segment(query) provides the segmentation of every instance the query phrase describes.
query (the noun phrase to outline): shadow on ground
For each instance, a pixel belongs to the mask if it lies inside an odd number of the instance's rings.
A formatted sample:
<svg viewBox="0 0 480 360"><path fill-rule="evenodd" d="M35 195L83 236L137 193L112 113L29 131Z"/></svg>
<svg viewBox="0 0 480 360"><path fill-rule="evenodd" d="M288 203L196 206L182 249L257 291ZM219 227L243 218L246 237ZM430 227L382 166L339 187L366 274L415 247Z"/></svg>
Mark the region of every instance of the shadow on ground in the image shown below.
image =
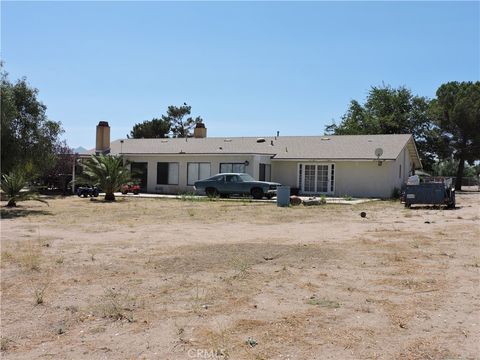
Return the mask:
<svg viewBox="0 0 480 360"><path fill-rule="evenodd" d="M425 210L436 210L453 211L462 209L462 206L455 206L454 208L445 206L435 205L423 205L419 206L415 205L410 206L410 210L414 211Z"/></svg>
<svg viewBox="0 0 480 360"><path fill-rule="evenodd" d="M4 208L0 209L0 218L3 219L11 219L29 216L50 215L52 215L49 211L41 210L22 209L17 207L18 208Z"/></svg>

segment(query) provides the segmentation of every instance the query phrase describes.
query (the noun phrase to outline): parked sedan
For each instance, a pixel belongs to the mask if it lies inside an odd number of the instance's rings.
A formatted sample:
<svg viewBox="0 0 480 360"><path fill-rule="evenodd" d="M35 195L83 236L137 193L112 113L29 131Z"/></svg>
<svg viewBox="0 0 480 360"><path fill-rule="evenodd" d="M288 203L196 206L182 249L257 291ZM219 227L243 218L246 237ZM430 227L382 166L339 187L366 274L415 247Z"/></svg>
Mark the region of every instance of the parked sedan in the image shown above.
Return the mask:
<svg viewBox="0 0 480 360"><path fill-rule="evenodd" d="M256 199L260 199L264 197L271 198L276 195L277 187L282 184L272 182L258 181L249 175L244 173L221 173L207 179L198 181L194 183L195 190L206 193L208 196L227 195L250 195Z"/></svg>

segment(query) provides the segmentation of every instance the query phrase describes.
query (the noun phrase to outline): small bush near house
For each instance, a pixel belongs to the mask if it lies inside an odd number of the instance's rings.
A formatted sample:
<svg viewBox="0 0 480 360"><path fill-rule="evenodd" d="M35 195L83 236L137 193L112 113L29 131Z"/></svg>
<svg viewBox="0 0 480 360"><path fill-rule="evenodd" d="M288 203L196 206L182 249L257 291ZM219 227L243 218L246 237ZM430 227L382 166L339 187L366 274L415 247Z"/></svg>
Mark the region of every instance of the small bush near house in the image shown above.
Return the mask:
<svg viewBox="0 0 480 360"><path fill-rule="evenodd" d="M391 198L394 199L399 199L400 197L400 193L401 195L400 189L396 187L394 187L392 191Z"/></svg>

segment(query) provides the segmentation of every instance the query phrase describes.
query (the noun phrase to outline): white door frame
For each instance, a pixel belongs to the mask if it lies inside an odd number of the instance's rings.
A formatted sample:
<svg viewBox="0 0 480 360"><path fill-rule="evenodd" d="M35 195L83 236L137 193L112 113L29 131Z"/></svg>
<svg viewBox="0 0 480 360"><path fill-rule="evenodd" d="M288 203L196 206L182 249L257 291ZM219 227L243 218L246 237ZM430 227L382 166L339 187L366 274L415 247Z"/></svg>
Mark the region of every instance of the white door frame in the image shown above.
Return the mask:
<svg viewBox="0 0 480 360"><path fill-rule="evenodd" d="M304 163L297 163L297 186L300 190L300 193L308 195L318 194L333 195L335 190L335 172L336 168L334 163L312 162L308 162ZM305 179L305 165L311 165L315 166L315 191L310 191L308 192L304 191ZM328 173L327 192L321 192L317 190L318 182L317 184L318 176L318 166L328 166ZM334 170L333 177L333 188L332 185L332 165ZM302 166L302 170L301 179L299 174L300 170L300 166Z"/></svg>

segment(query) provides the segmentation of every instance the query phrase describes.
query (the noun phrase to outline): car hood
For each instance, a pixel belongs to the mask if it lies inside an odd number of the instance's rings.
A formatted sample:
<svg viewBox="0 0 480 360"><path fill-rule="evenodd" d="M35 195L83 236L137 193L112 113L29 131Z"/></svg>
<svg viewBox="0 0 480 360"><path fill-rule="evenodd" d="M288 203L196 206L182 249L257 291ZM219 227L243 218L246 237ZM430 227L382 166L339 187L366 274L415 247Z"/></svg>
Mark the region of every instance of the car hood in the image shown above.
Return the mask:
<svg viewBox="0 0 480 360"><path fill-rule="evenodd" d="M266 185L272 185L281 186L281 184L276 182L259 181L251 181L251 183L256 183Z"/></svg>

